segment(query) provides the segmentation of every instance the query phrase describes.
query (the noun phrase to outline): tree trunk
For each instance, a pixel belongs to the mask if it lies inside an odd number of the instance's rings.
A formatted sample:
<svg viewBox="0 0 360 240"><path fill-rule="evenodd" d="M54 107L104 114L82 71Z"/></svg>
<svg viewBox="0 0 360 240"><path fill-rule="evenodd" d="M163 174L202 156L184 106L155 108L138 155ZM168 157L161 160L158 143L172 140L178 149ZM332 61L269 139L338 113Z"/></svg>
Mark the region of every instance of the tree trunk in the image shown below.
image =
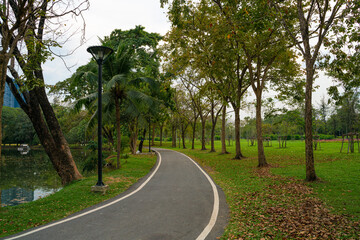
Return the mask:
<svg viewBox="0 0 360 240"><path fill-rule="evenodd" d="M44 87L35 87L29 92L25 91L20 94L13 81L10 77L6 77L6 80L9 85L11 90L21 107L30 119L39 138L39 139L51 161L54 167L61 179L63 185L67 184L82 177L78 170L71 154L71 152L67 142L62 132L59 124L52 107L47 97L46 92ZM44 82L41 66L39 66L40 70L34 71L36 78ZM13 76L18 79L18 73L11 71ZM16 52L18 59L19 57L19 52ZM28 76L33 77L33 74Z"/></svg>
<svg viewBox="0 0 360 240"><path fill-rule="evenodd" d="M163 134L163 129L164 125L163 122L160 126L160 146L162 146Z"/></svg>
<svg viewBox="0 0 360 240"><path fill-rule="evenodd" d="M306 69L307 73L306 80L305 105L305 144L306 166L306 181L313 181L317 180L317 175L316 177L314 162L313 147L312 124L312 91L313 77L314 69L313 71L313 66L308 60L306 63Z"/></svg>
<svg viewBox="0 0 360 240"><path fill-rule="evenodd" d="M235 117L235 141L236 151L234 159L242 159L240 158L244 157L241 152L240 139L240 109L241 108L237 107L235 109L234 107Z"/></svg>
<svg viewBox="0 0 360 240"><path fill-rule="evenodd" d="M152 133L152 137L151 146L154 146L155 145L154 141L155 137L155 128L156 124L154 122L153 124Z"/></svg>
<svg viewBox="0 0 360 240"><path fill-rule="evenodd" d="M180 128L179 128L178 132L179 130L178 137L178 141L179 145L178 148L180 148L181 144L181 130Z"/></svg>
<svg viewBox="0 0 360 240"><path fill-rule="evenodd" d="M221 154L227 154L230 152L227 152L226 145L226 104L224 104L222 111L222 121L221 138L222 150Z"/></svg>
<svg viewBox="0 0 360 240"><path fill-rule="evenodd" d="M264 151L262 135L262 127L261 108L261 93L257 93L256 114L256 124L258 147L258 167L264 167L268 166L265 155Z"/></svg>
<svg viewBox="0 0 360 240"><path fill-rule="evenodd" d="M129 125L130 133L130 147L132 154L136 154L136 146L138 134L137 119L132 120Z"/></svg>
<svg viewBox="0 0 360 240"><path fill-rule="evenodd" d="M120 160L121 142L121 134L120 113L120 103L118 99L115 99L116 117L116 123L117 141L117 164L116 166L118 170L121 166Z"/></svg>
<svg viewBox="0 0 360 240"><path fill-rule="evenodd" d="M211 148L210 152L216 152L215 147L215 125L213 125L211 131Z"/></svg>
<svg viewBox="0 0 360 240"><path fill-rule="evenodd" d="M212 101L211 106L211 118L212 122L211 135L211 148L210 152L216 152L215 147L215 143L214 145L215 139L215 131L216 123L214 109L215 107Z"/></svg>
<svg viewBox="0 0 360 240"><path fill-rule="evenodd" d="M174 125L172 125L172 147L175 148L176 148L176 126Z"/></svg>
<svg viewBox="0 0 360 240"><path fill-rule="evenodd" d="M207 150L206 147L205 131L205 126L206 122L204 118L205 117L201 117L202 133L201 142L202 146L201 150Z"/></svg>
<svg viewBox="0 0 360 240"><path fill-rule="evenodd" d="M186 149L185 140L185 134L187 126L186 128L182 128L181 137L182 137L182 141L183 149Z"/></svg>
<svg viewBox="0 0 360 240"><path fill-rule="evenodd" d="M192 130L193 130L192 133L192 145L191 149L195 149L195 139L196 129L196 125L198 117L194 117L194 120Z"/></svg>
<svg viewBox="0 0 360 240"><path fill-rule="evenodd" d="M82 177L78 170L72 157L70 149L63 135L50 103L48 101L44 88L37 87L28 93L31 95L28 112L26 111L33 125L41 143L49 157L53 165L61 179L63 185L67 184ZM43 117L43 116L45 117L45 122Z"/></svg>

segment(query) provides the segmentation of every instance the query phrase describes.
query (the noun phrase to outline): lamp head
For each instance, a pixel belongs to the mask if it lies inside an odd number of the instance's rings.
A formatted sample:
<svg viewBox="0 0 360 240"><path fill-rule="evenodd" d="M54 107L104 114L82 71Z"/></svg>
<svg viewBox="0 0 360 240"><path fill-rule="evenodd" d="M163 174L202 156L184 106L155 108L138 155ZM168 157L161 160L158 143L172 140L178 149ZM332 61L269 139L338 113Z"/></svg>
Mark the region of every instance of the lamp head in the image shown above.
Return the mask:
<svg viewBox="0 0 360 240"><path fill-rule="evenodd" d="M92 46L87 48L87 51L91 54L98 64L102 64L113 52L113 49L109 48L110 47L100 46Z"/></svg>

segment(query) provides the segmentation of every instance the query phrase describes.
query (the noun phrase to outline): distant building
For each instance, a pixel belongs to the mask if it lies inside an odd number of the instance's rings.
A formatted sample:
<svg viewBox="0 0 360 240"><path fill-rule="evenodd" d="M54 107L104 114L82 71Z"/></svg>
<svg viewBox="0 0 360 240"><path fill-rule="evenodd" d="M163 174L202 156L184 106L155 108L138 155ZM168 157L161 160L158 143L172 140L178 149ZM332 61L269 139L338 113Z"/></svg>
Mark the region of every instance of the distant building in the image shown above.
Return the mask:
<svg viewBox="0 0 360 240"><path fill-rule="evenodd" d="M16 108L20 107L20 106L16 99L15 98L15 97L11 91L10 88L6 82L5 86L4 101L3 106L11 107ZM17 84L16 86L18 87Z"/></svg>

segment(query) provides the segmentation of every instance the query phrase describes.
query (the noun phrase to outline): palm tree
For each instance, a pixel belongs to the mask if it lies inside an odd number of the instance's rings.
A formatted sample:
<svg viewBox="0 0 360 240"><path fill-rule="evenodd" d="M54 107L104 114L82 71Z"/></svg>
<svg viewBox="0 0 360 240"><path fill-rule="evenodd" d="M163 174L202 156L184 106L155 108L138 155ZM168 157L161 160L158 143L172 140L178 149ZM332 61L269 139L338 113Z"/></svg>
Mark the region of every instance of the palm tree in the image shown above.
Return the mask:
<svg viewBox="0 0 360 240"><path fill-rule="evenodd" d="M157 109L153 106L160 102L142 91L147 90L151 93L159 90L159 85L154 79L143 77L134 79L130 79L132 63L132 55L133 51L129 51L124 45L120 45L115 52L107 61L104 65L104 76L103 78L106 82L104 86L103 97L104 112L105 112L104 118L112 118L115 109L117 141L117 168L121 167L120 162L121 140L121 112L123 111L130 118L136 118L150 111L150 109ZM97 115L97 91L79 100L75 104L75 109L79 110L83 106L87 107L93 114L89 122L88 127L93 127L95 124L95 118ZM83 73L84 78L85 77L93 78L94 74L93 72Z"/></svg>

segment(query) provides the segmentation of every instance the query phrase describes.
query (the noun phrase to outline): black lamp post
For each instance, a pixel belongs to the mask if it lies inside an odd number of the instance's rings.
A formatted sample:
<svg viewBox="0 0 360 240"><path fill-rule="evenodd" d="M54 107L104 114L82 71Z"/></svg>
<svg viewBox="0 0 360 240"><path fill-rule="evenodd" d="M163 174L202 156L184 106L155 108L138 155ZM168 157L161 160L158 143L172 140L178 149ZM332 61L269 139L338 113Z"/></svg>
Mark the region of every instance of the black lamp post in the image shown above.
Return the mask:
<svg viewBox="0 0 360 240"><path fill-rule="evenodd" d="M87 48L87 51L91 54L98 65L98 181L96 185L94 186L93 190L96 191L101 191L101 188L106 187L102 180L102 65L105 61L113 52L114 51L110 48L102 46L92 46Z"/></svg>

